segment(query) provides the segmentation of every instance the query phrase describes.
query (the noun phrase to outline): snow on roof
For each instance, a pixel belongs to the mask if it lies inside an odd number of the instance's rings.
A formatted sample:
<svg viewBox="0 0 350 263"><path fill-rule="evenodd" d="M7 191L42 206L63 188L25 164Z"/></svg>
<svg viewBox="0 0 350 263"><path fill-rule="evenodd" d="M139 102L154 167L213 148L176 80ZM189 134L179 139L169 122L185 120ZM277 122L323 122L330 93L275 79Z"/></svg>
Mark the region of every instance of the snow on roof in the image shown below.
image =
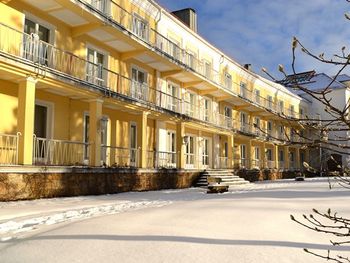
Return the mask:
<svg viewBox="0 0 350 263"><path fill-rule="evenodd" d="M335 79L339 82L343 82L350 81L350 76L346 74L342 74L340 75Z"/></svg>
<svg viewBox="0 0 350 263"><path fill-rule="evenodd" d="M316 91L324 89L330 85L330 88L333 89L346 88L347 86L337 80L333 80L333 78L329 76L324 73L319 73L312 77L309 82L302 84L302 86L312 91ZM304 92L300 90L296 90L295 93L299 95L304 93ZM347 79L344 77L340 78L343 79ZM329 84L333 81L332 85ZM348 76L349 80L350 80L350 79Z"/></svg>

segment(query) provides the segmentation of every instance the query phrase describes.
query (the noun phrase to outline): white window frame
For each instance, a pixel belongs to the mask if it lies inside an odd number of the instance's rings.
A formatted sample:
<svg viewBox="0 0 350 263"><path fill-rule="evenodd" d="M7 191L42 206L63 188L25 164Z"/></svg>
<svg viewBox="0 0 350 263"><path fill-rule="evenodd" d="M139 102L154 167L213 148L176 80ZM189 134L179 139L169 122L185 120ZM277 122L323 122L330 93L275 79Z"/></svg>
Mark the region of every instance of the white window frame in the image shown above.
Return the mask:
<svg viewBox="0 0 350 263"><path fill-rule="evenodd" d="M55 118L54 117L54 103L38 99L35 100L35 105L42 106L47 108L47 118L46 129L47 135L46 133L47 139L52 139L53 137L54 126L54 122Z"/></svg>
<svg viewBox="0 0 350 263"><path fill-rule="evenodd" d="M24 10L23 25L23 30L24 32L25 21L26 19L30 20L36 24L36 26L37 28L37 25L41 25L45 27L50 30L49 40L49 44L55 46L56 37L55 30L56 32L56 27L48 22L36 16L29 12L25 11Z"/></svg>

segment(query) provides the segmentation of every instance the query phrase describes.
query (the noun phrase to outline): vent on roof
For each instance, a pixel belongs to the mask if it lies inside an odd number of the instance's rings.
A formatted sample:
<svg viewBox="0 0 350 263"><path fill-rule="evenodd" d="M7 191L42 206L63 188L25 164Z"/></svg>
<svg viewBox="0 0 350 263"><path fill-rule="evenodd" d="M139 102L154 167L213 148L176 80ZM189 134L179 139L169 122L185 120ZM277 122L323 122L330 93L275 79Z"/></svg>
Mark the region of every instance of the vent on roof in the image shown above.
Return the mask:
<svg viewBox="0 0 350 263"><path fill-rule="evenodd" d="M178 11L173 11L172 13L191 29L196 32L197 32L197 15L194 9L190 8L185 8L187 9L176 10Z"/></svg>

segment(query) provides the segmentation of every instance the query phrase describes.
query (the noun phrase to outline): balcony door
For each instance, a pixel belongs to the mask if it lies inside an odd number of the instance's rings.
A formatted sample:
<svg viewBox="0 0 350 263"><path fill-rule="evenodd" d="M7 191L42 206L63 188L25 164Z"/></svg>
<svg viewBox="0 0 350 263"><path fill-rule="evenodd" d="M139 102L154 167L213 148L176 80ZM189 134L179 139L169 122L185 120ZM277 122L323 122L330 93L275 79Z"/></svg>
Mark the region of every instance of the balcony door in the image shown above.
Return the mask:
<svg viewBox="0 0 350 263"><path fill-rule="evenodd" d="M211 144L211 140L208 138L203 138L202 143L202 168L209 168L210 166L210 160Z"/></svg>
<svg viewBox="0 0 350 263"><path fill-rule="evenodd" d="M176 112L178 109L178 93L179 89L176 85L172 83L168 83L167 86L167 95L168 93L167 99L167 103L166 108L168 109Z"/></svg>
<svg viewBox="0 0 350 263"><path fill-rule="evenodd" d="M247 114L243 112L241 112L240 115L240 121L241 131L243 132L247 132Z"/></svg>
<svg viewBox="0 0 350 263"><path fill-rule="evenodd" d="M241 156L240 164L242 168L247 167L247 156L246 145L242 144L241 146L240 144L240 158Z"/></svg>
<svg viewBox="0 0 350 263"><path fill-rule="evenodd" d="M105 61L105 55L102 53L94 49L88 47L87 52L87 58L88 62L86 71L86 80L91 83L98 85L104 85L103 69Z"/></svg>
<svg viewBox="0 0 350 263"><path fill-rule="evenodd" d="M49 105L41 104L35 104L34 127L34 133L35 137L34 146L34 154L35 162L45 163L50 154L51 148L50 150L50 145L47 139L51 138L51 131L50 127L51 121L51 108Z"/></svg>
<svg viewBox="0 0 350 263"><path fill-rule="evenodd" d="M189 168L195 168L195 137L193 136L188 136L188 140L186 146L186 167Z"/></svg>
<svg viewBox="0 0 350 263"><path fill-rule="evenodd" d="M165 159L166 162L164 166L168 167L172 167L175 168L176 166L176 136L175 132L171 131L168 131L167 134L167 149L166 158L160 158L164 160Z"/></svg>
<svg viewBox="0 0 350 263"><path fill-rule="evenodd" d="M146 101L148 97L147 77L147 73L139 68L133 67L132 70L132 82L130 96L138 100L142 100Z"/></svg>
<svg viewBox="0 0 350 263"><path fill-rule="evenodd" d="M37 23L30 19L26 18L24 26L24 31L27 35L24 36L23 43L23 55L25 58L37 63L43 64L44 65L48 65L48 54L50 46L49 46L42 42L49 43L51 38L50 29L38 23Z"/></svg>
<svg viewBox="0 0 350 263"><path fill-rule="evenodd" d="M132 25L133 33L140 38L144 40L148 41L149 35L149 29L148 22L136 14L133 14L132 21Z"/></svg>

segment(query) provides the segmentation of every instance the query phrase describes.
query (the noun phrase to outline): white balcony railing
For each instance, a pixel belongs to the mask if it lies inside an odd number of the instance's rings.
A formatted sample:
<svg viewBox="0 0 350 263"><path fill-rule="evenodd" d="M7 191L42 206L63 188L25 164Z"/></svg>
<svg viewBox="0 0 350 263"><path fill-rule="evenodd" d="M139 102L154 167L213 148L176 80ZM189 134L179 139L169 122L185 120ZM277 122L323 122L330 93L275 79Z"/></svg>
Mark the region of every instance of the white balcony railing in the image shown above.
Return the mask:
<svg viewBox="0 0 350 263"><path fill-rule="evenodd" d="M87 143L71 141L63 140L58 140L42 138L37 138L34 134L34 146L33 163L37 165L55 165L59 166L76 165L86 165L88 161L84 159L89 149L89 144Z"/></svg>
<svg viewBox="0 0 350 263"><path fill-rule="evenodd" d="M15 134L17 135L0 134L0 165L14 165L18 164L18 146L20 133Z"/></svg>
<svg viewBox="0 0 350 263"><path fill-rule="evenodd" d="M140 167L140 162L139 164L140 156L140 151L139 149L135 149L123 147L118 147L102 145L101 148L102 152L105 152L105 159L103 159L103 163L104 162L108 165L114 167Z"/></svg>

